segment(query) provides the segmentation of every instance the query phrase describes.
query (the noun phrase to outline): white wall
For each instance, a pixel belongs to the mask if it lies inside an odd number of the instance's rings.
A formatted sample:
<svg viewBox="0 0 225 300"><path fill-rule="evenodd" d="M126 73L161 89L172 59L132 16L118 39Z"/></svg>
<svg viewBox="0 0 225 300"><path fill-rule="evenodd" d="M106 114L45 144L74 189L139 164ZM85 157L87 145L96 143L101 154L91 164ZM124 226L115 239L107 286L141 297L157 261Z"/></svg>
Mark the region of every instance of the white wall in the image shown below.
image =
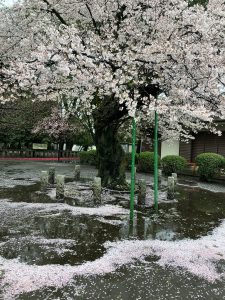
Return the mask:
<svg viewBox="0 0 225 300"><path fill-rule="evenodd" d="M163 141L161 145L161 158L162 158L168 155L179 155L179 147L180 141L178 140L165 140L167 141Z"/></svg>

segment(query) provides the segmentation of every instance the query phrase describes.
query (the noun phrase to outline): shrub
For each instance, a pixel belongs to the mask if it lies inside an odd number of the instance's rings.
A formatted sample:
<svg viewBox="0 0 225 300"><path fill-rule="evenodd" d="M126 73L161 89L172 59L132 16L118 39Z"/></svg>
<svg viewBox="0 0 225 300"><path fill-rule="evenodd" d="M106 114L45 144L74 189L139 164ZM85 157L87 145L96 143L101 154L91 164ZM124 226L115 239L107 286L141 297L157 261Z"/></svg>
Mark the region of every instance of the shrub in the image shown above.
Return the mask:
<svg viewBox="0 0 225 300"><path fill-rule="evenodd" d="M97 157L96 150L90 150L88 151L84 151L80 152L79 157L80 155L80 163L83 164L93 165L97 165Z"/></svg>
<svg viewBox="0 0 225 300"><path fill-rule="evenodd" d="M132 153L125 153L125 163L126 169L129 169L130 170L132 162ZM139 163L138 162L139 155L137 152L135 155L135 164Z"/></svg>
<svg viewBox="0 0 225 300"><path fill-rule="evenodd" d="M137 169L139 172L143 172L147 173L148 172L150 173L154 171L154 153L152 152L143 152L139 154L138 161L138 165ZM158 158L158 162L160 166L161 163L161 160L159 156Z"/></svg>
<svg viewBox="0 0 225 300"><path fill-rule="evenodd" d="M165 175L170 175L173 173L178 173L185 169L186 165L187 167L187 162L185 158L181 156L175 155L169 155L162 158L162 168Z"/></svg>
<svg viewBox="0 0 225 300"><path fill-rule="evenodd" d="M199 173L201 179L205 181L209 181L217 174L218 174L221 168L225 167L225 158L221 155L214 153L203 153L199 155L198 155L195 160L197 164L198 168L198 175Z"/></svg>

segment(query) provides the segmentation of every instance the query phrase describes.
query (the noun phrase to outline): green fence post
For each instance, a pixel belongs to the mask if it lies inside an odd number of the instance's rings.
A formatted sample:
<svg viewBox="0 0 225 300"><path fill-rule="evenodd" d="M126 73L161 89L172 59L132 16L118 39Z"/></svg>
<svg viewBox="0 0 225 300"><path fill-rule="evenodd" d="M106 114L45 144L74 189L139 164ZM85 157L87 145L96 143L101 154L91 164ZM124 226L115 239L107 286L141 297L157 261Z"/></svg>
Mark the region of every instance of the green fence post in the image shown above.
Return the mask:
<svg viewBox="0 0 225 300"><path fill-rule="evenodd" d="M133 117L132 128L132 156L131 173L131 185L130 202L130 220L133 221L134 215L134 202L135 184L135 164L136 142L136 122L134 118Z"/></svg>
<svg viewBox="0 0 225 300"><path fill-rule="evenodd" d="M155 118L154 135L154 207L157 212L158 210L158 114L156 110L155 112Z"/></svg>

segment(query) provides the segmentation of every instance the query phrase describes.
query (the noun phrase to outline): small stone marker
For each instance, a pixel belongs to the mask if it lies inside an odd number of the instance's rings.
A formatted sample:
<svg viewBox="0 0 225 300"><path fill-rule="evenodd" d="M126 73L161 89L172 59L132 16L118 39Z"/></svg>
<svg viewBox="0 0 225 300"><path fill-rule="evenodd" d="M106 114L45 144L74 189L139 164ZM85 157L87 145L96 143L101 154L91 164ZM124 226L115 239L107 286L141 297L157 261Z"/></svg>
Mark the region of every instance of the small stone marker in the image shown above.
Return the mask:
<svg viewBox="0 0 225 300"><path fill-rule="evenodd" d="M95 177L93 182L92 184L93 192L94 204L98 205L101 204L101 190L102 192L101 183L101 178L99 177Z"/></svg>
<svg viewBox="0 0 225 300"><path fill-rule="evenodd" d="M160 186L161 186L162 180L162 171L160 168L158 171L158 181Z"/></svg>
<svg viewBox="0 0 225 300"><path fill-rule="evenodd" d="M81 169L80 171L80 165L75 165L74 174L74 179L76 180L80 180L80 173Z"/></svg>
<svg viewBox="0 0 225 300"><path fill-rule="evenodd" d="M48 173L48 183L50 184L54 184L55 182L55 168L54 167L50 167Z"/></svg>
<svg viewBox="0 0 225 300"><path fill-rule="evenodd" d="M167 195L167 199L172 200L175 198L175 182L174 177L170 176L172 177L168 177L168 186Z"/></svg>
<svg viewBox="0 0 225 300"><path fill-rule="evenodd" d="M138 184L138 206L145 206L146 202L146 180L142 179L139 179Z"/></svg>
<svg viewBox="0 0 225 300"><path fill-rule="evenodd" d="M172 177L174 178L175 186L177 184L178 180L177 173L172 173Z"/></svg>
<svg viewBox="0 0 225 300"><path fill-rule="evenodd" d="M62 198L64 197L65 181L65 175L57 175L56 178L56 197L57 199Z"/></svg>
<svg viewBox="0 0 225 300"><path fill-rule="evenodd" d="M44 188L48 186L48 171L41 171L41 184L42 188Z"/></svg>

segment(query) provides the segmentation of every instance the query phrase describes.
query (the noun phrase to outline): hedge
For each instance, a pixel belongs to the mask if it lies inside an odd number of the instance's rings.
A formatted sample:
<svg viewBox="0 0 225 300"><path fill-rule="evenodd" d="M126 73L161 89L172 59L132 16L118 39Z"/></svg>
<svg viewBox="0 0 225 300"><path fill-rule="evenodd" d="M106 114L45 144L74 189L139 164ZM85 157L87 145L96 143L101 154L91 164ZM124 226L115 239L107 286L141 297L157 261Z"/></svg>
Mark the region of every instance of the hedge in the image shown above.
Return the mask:
<svg viewBox="0 0 225 300"><path fill-rule="evenodd" d="M164 174L166 175L170 175L173 173L178 173L182 171L186 168L187 164L187 162L185 158L181 156L175 155L168 155L162 158L162 169Z"/></svg>
<svg viewBox="0 0 225 300"><path fill-rule="evenodd" d="M83 164L93 165L97 165L97 159L96 150L91 150L89 151L84 151L80 152L80 163ZM131 167L132 153L125 153L125 163L126 169L130 169ZM138 161L138 155L136 152L135 158L135 162L137 165Z"/></svg>
<svg viewBox="0 0 225 300"><path fill-rule="evenodd" d="M216 175L221 171L219 170L225 167L225 158L221 155L214 153L202 153L196 157L195 161L198 167L198 174L200 175L200 179L204 180L205 181L209 181L213 179L215 175Z"/></svg>
<svg viewBox="0 0 225 300"><path fill-rule="evenodd" d="M80 163L83 164L93 165L96 166L97 164L97 159L96 150L91 150L87 151L84 151L80 152L79 157L80 155Z"/></svg>
<svg viewBox="0 0 225 300"><path fill-rule="evenodd" d="M132 159L132 154L130 151L129 153L125 153L125 161L126 169L130 170L131 169ZM135 164L136 164L138 163L139 155L137 152L135 155Z"/></svg>
<svg viewBox="0 0 225 300"><path fill-rule="evenodd" d="M146 172L152 173L154 170L154 152L141 152L138 157L138 164L137 169L140 173L141 172L148 173ZM161 161L160 157L159 156L158 159L158 163L160 167Z"/></svg>

